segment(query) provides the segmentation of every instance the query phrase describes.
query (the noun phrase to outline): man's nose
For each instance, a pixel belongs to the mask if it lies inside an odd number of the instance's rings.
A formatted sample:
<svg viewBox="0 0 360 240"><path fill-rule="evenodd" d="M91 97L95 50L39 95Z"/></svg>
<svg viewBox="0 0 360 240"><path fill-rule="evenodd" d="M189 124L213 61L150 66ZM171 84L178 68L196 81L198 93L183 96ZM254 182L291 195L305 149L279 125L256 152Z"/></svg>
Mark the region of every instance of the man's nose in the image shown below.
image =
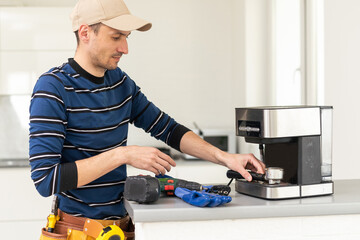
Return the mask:
<svg viewBox="0 0 360 240"><path fill-rule="evenodd" d="M128 45L127 40L124 36L124 39L123 37L119 44L117 51L122 53L124 54L128 54Z"/></svg>

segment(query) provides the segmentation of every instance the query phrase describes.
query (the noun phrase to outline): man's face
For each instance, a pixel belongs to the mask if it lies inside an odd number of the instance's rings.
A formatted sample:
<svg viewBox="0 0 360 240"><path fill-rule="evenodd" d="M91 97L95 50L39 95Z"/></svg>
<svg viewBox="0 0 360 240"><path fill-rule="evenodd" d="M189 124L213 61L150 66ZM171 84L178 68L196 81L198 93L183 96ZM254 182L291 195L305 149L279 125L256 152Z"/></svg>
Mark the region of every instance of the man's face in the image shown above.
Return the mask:
<svg viewBox="0 0 360 240"><path fill-rule="evenodd" d="M94 67L99 68L111 70L116 69L118 63L122 55L128 53L128 49L127 38L131 31L120 31L109 27L105 25L101 24L96 34L92 29L90 32L89 48L88 48L90 59Z"/></svg>

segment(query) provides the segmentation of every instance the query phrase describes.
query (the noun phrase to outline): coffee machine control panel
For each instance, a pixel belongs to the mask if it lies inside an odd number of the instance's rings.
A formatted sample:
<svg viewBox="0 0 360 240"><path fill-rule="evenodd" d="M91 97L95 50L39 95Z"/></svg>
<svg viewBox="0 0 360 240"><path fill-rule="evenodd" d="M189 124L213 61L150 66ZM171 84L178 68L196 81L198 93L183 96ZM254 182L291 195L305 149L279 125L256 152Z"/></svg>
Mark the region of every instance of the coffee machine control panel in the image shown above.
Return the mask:
<svg viewBox="0 0 360 240"><path fill-rule="evenodd" d="M249 121L239 120L237 125L238 127L238 136L251 137L261 137L262 133L261 132L261 123L259 122L253 121Z"/></svg>
<svg viewBox="0 0 360 240"><path fill-rule="evenodd" d="M266 107L244 108L236 108L236 133L238 136L264 138L282 138L287 137L310 136L319 135L321 134L320 107L314 106L298 106L294 107Z"/></svg>

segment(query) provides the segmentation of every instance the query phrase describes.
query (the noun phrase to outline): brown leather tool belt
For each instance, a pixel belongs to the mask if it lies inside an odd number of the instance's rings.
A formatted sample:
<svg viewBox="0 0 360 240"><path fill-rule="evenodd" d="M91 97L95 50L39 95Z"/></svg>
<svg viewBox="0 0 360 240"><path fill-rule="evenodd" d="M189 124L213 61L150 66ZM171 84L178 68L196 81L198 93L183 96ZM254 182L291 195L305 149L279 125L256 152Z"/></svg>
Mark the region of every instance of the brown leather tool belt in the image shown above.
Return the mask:
<svg viewBox="0 0 360 240"><path fill-rule="evenodd" d="M49 238L41 238L44 239L68 239L70 238L63 238L70 235L71 231L81 231L85 234L94 239L97 237L104 227L111 225L115 225L119 226L124 233L126 240L134 240L135 238L134 226L129 216L128 215L120 219L116 220L107 220L91 219L83 217L76 217L71 215L64 212L59 209L58 211L59 221L56 222L55 229L54 233L47 233L43 228L42 234L46 237L51 237Z"/></svg>

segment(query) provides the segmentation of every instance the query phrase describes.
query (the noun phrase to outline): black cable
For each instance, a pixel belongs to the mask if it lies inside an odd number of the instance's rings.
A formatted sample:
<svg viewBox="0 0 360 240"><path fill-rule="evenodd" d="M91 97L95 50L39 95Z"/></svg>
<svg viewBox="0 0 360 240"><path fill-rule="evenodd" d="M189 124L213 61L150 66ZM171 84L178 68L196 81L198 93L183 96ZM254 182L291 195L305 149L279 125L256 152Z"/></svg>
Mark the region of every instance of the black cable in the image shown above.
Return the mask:
<svg viewBox="0 0 360 240"><path fill-rule="evenodd" d="M235 178L231 178L231 179L227 185L228 186L231 184L234 179Z"/></svg>

